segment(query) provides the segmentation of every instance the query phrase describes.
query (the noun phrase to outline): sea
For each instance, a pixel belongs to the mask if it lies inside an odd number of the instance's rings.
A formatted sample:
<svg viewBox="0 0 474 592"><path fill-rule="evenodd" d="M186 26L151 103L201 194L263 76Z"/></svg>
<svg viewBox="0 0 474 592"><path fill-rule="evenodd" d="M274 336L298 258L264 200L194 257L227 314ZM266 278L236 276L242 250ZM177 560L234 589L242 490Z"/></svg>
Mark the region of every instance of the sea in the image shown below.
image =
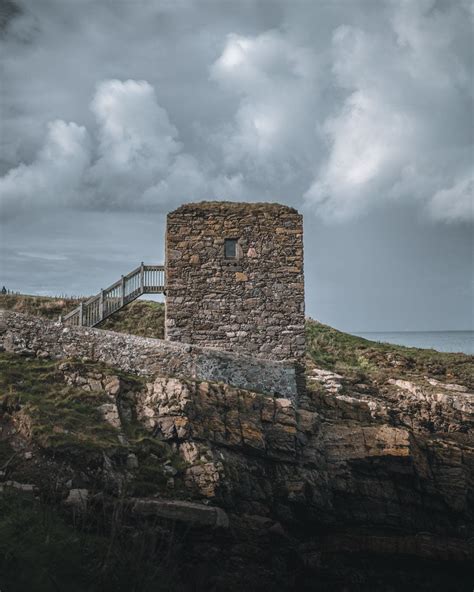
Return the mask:
<svg viewBox="0 0 474 592"><path fill-rule="evenodd" d="M458 352L474 355L474 331L440 331L420 332L412 331L410 332L376 332L354 333L355 335L374 341L427 349L434 349L441 352Z"/></svg>

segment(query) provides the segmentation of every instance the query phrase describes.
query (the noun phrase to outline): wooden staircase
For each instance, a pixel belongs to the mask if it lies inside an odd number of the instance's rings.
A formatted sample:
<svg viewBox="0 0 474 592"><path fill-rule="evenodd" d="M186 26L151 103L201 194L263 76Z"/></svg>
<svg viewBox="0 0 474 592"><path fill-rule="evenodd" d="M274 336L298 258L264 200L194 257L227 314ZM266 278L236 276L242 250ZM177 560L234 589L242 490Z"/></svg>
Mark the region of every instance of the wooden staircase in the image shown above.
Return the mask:
<svg viewBox="0 0 474 592"><path fill-rule="evenodd" d="M157 294L165 292L165 271L163 265L145 265L141 265L95 296L84 302L61 319L64 324L68 325L93 327L121 308L125 306L143 294Z"/></svg>

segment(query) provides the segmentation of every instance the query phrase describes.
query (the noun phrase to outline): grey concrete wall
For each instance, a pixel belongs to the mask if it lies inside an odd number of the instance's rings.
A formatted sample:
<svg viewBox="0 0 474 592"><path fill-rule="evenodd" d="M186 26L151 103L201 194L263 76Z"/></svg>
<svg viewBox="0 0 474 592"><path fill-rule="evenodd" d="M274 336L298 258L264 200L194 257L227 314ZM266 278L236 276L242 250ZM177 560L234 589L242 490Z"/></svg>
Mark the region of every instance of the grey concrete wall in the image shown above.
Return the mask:
<svg viewBox="0 0 474 592"><path fill-rule="evenodd" d="M244 389L295 399L297 392L296 371L293 363L263 360L188 344L176 343L83 327L67 327L52 321L9 311L0 310L0 347L7 351L42 357L63 358L85 358L104 363L128 372L146 376L150 375L177 376L209 381L222 382Z"/></svg>

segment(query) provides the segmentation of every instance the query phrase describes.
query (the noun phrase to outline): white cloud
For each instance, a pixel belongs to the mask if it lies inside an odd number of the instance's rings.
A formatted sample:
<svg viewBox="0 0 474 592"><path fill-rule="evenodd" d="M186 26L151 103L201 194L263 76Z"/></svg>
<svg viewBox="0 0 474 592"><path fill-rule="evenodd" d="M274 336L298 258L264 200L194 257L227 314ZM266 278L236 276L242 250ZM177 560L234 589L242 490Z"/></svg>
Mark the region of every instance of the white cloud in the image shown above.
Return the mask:
<svg viewBox="0 0 474 592"><path fill-rule="evenodd" d="M178 202L194 199L282 200L307 209L328 221L349 220L394 201L416 203L436 220L459 221L469 215L465 188L472 161L472 115L471 30L472 12L469 2L386 1L370 14L364 3L345 6L283 4L275 11L263 11L257 23L251 1L232 14L203 6L201 15L191 4L144 6L136 11L129 2L112 4L84 0L63 12L56 0L45 0L40 4L24 0L24 11L1 41L5 82L1 90L6 115L2 131L3 177L0 182L3 214L52 205L107 209L168 209ZM195 29L182 26L183 11L198 24ZM52 120L46 138L43 129Z"/></svg>
<svg viewBox="0 0 474 592"><path fill-rule="evenodd" d="M214 174L202 166L195 157L183 151L176 128L170 121L167 113L158 103L154 89L147 81L132 81L106 80L99 85L90 105L91 110L95 117L95 125L90 134L84 127L58 120L51 123L44 144L31 164L22 164L9 171L0 181L2 212L5 218L24 209L70 206L104 209L147 209L163 211L183 201L195 199L245 199L241 175Z"/></svg>
<svg viewBox="0 0 474 592"><path fill-rule="evenodd" d="M467 205L466 184L455 180L464 177L471 171L472 151L472 131L465 131L466 120L472 120L472 89L467 56L459 48L469 35L469 28L463 23L464 15L458 6L448 5L442 13L432 1L392 3L391 26L387 31L369 33L356 27L342 26L334 31L332 69L337 83L349 93L339 110L322 124L328 147L328 157L317 167L313 182L305 194L306 202L327 220L345 220L394 200L409 202L416 200L428 205L438 220L456 221L469 218L472 212ZM451 187L447 194L444 188Z"/></svg>
<svg viewBox="0 0 474 592"><path fill-rule="evenodd" d="M86 129L73 123L68 123L58 120L50 123L44 144L33 163L29 165L21 164L9 171L4 177L0 178L0 192L2 215L6 216L35 207L40 207L45 205L56 206L67 206L81 200L81 185L84 173L90 163L90 143L88 134Z"/></svg>
<svg viewBox="0 0 474 592"><path fill-rule="evenodd" d="M129 207L138 202L145 191L152 185L173 174L173 159L180 149L180 145L177 140L178 130L170 123L167 112L158 104L154 88L146 81L128 80L124 82L117 80L108 80L100 84L91 104L91 109L97 121L97 159L89 172L88 181L92 188L96 201L103 202L108 206Z"/></svg>
<svg viewBox="0 0 474 592"><path fill-rule="evenodd" d="M330 156L323 166L318 180L314 182L305 195L306 199L317 207L318 211L328 219L342 220L351 217L374 202L388 196L388 190L396 182L405 162L405 154L404 147L414 141L416 124L405 114L390 111L378 97L358 91L350 96L342 113L337 117L326 122L324 128L329 138L330 146Z"/></svg>
<svg viewBox="0 0 474 592"><path fill-rule="evenodd" d="M230 34L219 58L215 61L210 70L211 77L225 93L239 97L238 107L231 121L224 124L212 135L214 143L222 149L224 166L229 170L239 170L250 183L262 183L273 184L291 181L298 174L299 164L307 158L315 139L312 134L308 134L308 118L317 105L319 95L317 83L319 71L319 60L310 48L303 48L291 43L280 31L269 31L253 37Z"/></svg>
<svg viewBox="0 0 474 592"><path fill-rule="evenodd" d="M430 211L433 217L438 220L451 221L474 221L474 176L472 175L459 180L449 188L437 191L430 201L429 206Z"/></svg>
<svg viewBox="0 0 474 592"><path fill-rule="evenodd" d="M269 31L253 37L229 34L221 55L211 67L211 76L225 84L230 88L238 90L244 95L251 93L255 95L261 93L266 97L269 85L274 86L287 83L292 80L296 82L303 78L308 78L313 75L315 66L314 59L310 50L294 46L278 31Z"/></svg>
<svg viewBox="0 0 474 592"><path fill-rule="evenodd" d="M153 159L155 168L163 171L169 166L171 154L177 153L180 147L176 140L178 133L176 128L170 123L167 112L159 106L154 89L148 82L131 80L123 82L116 80L109 80L100 84L91 104L91 110L95 114L98 126L100 162L115 170L128 170L143 167L147 168L149 161Z"/></svg>

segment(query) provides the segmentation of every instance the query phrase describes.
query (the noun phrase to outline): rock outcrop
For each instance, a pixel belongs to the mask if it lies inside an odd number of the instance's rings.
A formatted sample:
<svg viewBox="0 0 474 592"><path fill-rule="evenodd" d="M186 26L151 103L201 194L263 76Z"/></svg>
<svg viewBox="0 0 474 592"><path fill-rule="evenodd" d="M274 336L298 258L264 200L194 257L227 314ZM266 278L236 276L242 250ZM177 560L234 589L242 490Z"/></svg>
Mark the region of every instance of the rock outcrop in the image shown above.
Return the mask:
<svg viewBox="0 0 474 592"><path fill-rule="evenodd" d="M87 449L80 448L88 434L57 416L49 437L38 426L41 394L31 402L13 393L22 389L20 378L2 397L1 441L11 443L15 458L1 468L2 487L37 495L55 482L54 499L77 515L124 501L127 529L134 529L138 520L153 524L154 532L170 537L169 523L184 527L178 560L188 583L181 579L177 590L322 590L471 590L471 569L474 559L474 395L467 386L442 375L407 371L398 358L388 359L390 370L362 377L321 367L308 360L307 388L298 400L193 377L153 375L137 377L98 364L43 360L38 357L18 357L23 365L34 364L36 380L47 367L56 381L55 391L64 393L55 410L73 400L92 407L103 432L92 431ZM93 436L101 447L98 453L89 449ZM61 436L61 446L54 445Z"/></svg>

